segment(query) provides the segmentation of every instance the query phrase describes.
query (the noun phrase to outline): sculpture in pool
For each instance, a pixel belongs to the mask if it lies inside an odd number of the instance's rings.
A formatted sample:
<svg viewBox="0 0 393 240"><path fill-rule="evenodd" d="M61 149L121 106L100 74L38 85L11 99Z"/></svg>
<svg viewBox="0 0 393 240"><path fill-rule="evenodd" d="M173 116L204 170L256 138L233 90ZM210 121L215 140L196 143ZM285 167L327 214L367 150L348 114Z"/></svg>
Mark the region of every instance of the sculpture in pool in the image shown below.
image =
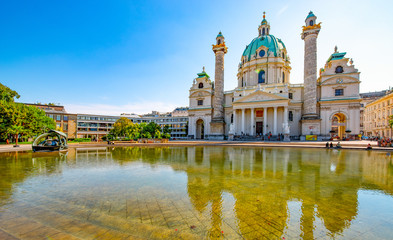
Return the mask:
<svg viewBox="0 0 393 240"><path fill-rule="evenodd" d="M68 148L67 141L67 135L64 133L59 131L53 130L49 130L48 132L41 135L36 138L32 145L32 148L33 152L42 151L59 151L64 150Z"/></svg>

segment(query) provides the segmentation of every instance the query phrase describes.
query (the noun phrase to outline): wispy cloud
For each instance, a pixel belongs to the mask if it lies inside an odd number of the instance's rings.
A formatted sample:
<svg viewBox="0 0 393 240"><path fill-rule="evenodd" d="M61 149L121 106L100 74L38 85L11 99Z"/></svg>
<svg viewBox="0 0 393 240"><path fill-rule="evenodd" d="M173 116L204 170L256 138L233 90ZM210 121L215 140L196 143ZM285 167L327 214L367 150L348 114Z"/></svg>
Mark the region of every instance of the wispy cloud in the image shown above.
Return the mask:
<svg viewBox="0 0 393 240"><path fill-rule="evenodd" d="M282 14L288 9L289 5L290 4L287 4L285 5L278 11L277 16L280 16Z"/></svg>
<svg viewBox="0 0 393 240"><path fill-rule="evenodd" d="M154 110L154 111L165 112L173 111L177 106L170 104L162 102L136 102L134 103L129 103L122 105L97 104L87 104L83 105L75 104L65 104L66 111L70 113L98 114L101 115L114 115L116 116L122 113L129 113L144 114L149 113Z"/></svg>

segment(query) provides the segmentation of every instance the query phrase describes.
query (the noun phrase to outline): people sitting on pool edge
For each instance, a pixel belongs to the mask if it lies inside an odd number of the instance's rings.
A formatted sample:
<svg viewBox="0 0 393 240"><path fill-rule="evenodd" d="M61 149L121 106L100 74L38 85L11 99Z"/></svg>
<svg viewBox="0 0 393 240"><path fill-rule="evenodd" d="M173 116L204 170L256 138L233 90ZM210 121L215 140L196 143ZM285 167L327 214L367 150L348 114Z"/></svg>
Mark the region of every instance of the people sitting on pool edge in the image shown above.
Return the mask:
<svg viewBox="0 0 393 240"><path fill-rule="evenodd" d="M339 141L336 146L337 150L338 148L342 148L341 144L340 143Z"/></svg>
<svg viewBox="0 0 393 240"><path fill-rule="evenodd" d="M368 143L366 150L372 150L372 147L370 143Z"/></svg>

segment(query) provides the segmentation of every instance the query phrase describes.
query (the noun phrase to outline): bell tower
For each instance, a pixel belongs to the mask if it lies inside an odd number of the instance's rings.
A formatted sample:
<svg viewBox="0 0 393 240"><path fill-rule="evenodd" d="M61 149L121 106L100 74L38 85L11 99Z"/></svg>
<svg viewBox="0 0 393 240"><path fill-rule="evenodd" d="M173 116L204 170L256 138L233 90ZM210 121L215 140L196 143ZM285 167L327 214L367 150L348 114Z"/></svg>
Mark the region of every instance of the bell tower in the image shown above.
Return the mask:
<svg viewBox="0 0 393 240"><path fill-rule="evenodd" d="M305 20L305 26L303 26L301 37L305 44L304 53L304 96L302 122L302 135L320 135L320 122L321 120L317 111L317 39L319 32L321 28L320 23L316 23L316 17L311 10Z"/></svg>
<svg viewBox="0 0 393 240"><path fill-rule="evenodd" d="M225 133L224 108L224 56L227 52L227 48L225 44L225 38L220 31L216 38L216 44L213 44L212 50L215 54L215 75L213 103L213 115L212 120L210 124L210 130L209 139L223 140Z"/></svg>

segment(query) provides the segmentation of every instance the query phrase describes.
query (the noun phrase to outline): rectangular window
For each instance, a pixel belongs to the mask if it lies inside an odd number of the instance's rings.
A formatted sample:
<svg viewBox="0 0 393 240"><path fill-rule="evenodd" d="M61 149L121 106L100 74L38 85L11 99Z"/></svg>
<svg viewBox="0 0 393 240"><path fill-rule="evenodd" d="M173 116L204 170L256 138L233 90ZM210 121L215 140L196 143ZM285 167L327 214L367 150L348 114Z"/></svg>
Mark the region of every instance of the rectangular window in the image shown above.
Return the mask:
<svg viewBox="0 0 393 240"><path fill-rule="evenodd" d="M197 101L198 106L202 106L203 104L203 100L198 100L198 103Z"/></svg>
<svg viewBox="0 0 393 240"><path fill-rule="evenodd" d="M289 111L289 116L288 117L289 121L293 121L293 112L291 111Z"/></svg>
<svg viewBox="0 0 393 240"><path fill-rule="evenodd" d="M53 120L53 115L51 114L49 114L49 118L52 118Z"/></svg>
<svg viewBox="0 0 393 240"><path fill-rule="evenodd" d="M288 97L289 99L293 99L293 93L288 93Z"/></svg>
<svg viewBox="0 0 393 240"><path fill-rule="evenodd" d="M68 116L66 115L64 115L63 118L64 121L68 121Z"/></svg>
<svg viewBox="0 0 393 240"><path fill-rule="evenodd" d="M68 130L68 123L64 123L63 126L63 130L66 131Z"/></svg>
<svg viewBox="0 0 393 240"><path fill-rule="evenodd" d="M56 120L59 121L61 120L61 115L56 115Z"/></svg>
<svg viewBox="0 0 393 240"><path fill-rule="evenodd" d="M343 96L344 95L343 92L344 89L335 89L335 96Z"/></svg>

